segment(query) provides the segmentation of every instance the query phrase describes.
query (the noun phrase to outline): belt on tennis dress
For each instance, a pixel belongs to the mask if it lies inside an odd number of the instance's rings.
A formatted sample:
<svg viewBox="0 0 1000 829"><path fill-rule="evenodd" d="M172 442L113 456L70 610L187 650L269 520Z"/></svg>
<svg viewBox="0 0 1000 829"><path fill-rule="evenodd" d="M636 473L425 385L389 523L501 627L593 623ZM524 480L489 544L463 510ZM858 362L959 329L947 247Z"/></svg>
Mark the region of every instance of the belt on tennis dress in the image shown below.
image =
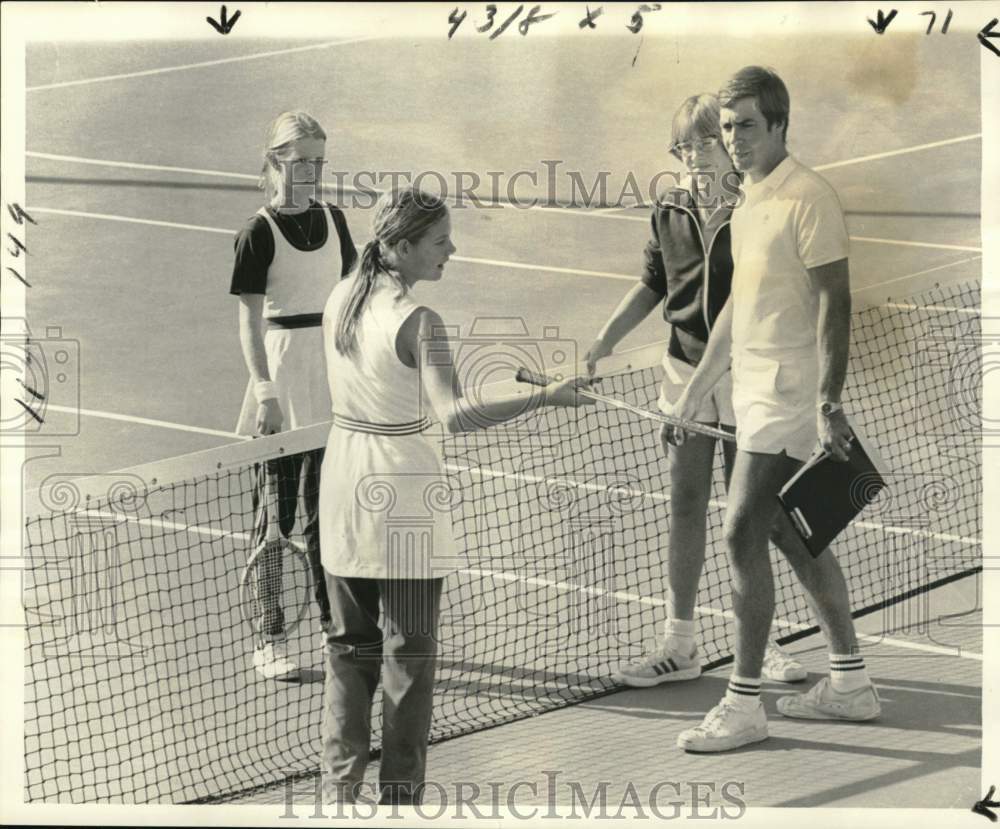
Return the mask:
<svg viewBox="0 0 1000 829"><path fill-rule="evenodd" d="M266 318L266 322L270 325L278 328L289 329L293 329L313 327L318 327L322 325L323 313L307 313L305 314L289 315Z"/></svg>
<svg viewBox="0 0 1000 829"><path fill-rule="evenodd" d="M334 412L333 423L339 427L351 431L370 434L383 435L408 435L420 433L428 428L430 424L430 419L426 417L413 421L402 423L375 423L358 420Z"/></svg>

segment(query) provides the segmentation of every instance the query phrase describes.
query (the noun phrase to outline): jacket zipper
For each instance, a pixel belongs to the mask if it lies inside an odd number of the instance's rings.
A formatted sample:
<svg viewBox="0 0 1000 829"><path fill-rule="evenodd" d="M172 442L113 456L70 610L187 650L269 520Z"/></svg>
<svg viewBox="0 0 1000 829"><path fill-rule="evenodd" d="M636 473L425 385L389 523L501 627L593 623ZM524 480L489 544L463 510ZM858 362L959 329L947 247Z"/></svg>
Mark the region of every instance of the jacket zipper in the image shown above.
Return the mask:
<svg viewBox="0 0 1000 829"><path fill-rule="evenodd" d="M680 205L675 205L676 209L680 209L693 218L703 252L703 286L702 309L707 332L711 333L711 324L709 320L708 306L710 267L710 259L711 247L720 231L731 222L727 220L718 228L713 236L710 244L706 247L705 241L698 217L687 208ZM716 212L722 208L720 204L710 215L706 221L706 226L710 224Z"/></svg>

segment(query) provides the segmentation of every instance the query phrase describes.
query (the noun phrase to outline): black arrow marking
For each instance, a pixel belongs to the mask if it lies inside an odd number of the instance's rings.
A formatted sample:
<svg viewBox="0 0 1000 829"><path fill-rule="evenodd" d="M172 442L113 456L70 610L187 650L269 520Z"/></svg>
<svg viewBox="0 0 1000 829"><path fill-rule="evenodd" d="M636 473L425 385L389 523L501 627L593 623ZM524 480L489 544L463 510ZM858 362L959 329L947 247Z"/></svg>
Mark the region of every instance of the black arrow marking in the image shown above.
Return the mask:
<svg viewBox="0 0 1000 829"><path fill-rule="evenodd" d="M216 29L216 31L223 35L228 35L235 25L241 14L238 9L232 18L227 20L227 10L225 5L222 5L220 13L220 22L216 22L212 17L206 17L206 21Z"/></svg>
<svg viewBox="0 0 1000 829"><path fill-rule="evenodd" d="M993 801L992 797L995 791L995 786L991 785L985 797L981 800L976 802L972 808L973 812L987 817L992 822L997 822L997 816L987 807L1000 807L1000 802ZM990 27L998 21L994 20ZM992 48L992 44L987 44Z"/></svg>
<svg viewBox="0 0 1000 829"><path fill-rule="evenodd" d="M586 17L578 23L579 29L587 28L592 29L596 29L596 19L603 14L603 6L599 7L592 12L587 5L586 10Z"/></svg>
<svg viewBox="0 0 1000 829"><path fill-rule="evenodd" d="M877 13L877 20L873 21L869 17L868 21L876 33L876 34L880 35L884 34L885 30L897 14L897 9L892 9L886 17L880 8Z"/></svg>
<svg viewBox="0 0 1000 829"><path fill-rule="evenodd" d="M996 38L1000 37L1000 32L994 32L992 31L999 21L998 18L994 18L976 35L981 45L993 52L996 56L1000 57L1000 50L987 38Z"/></svg>

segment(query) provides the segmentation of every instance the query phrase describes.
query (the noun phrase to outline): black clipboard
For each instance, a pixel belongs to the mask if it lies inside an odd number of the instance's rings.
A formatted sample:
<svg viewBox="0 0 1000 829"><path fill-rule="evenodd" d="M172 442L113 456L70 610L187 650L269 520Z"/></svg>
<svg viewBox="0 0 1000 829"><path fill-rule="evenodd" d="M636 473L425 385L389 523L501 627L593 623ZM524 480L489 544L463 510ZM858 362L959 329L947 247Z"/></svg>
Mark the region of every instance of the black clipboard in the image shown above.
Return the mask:
<svg viewBox="0 0 1000 829"><path fill-rule="evenodd" d="M814 557L818 556L887 485L885 479L886 467L872 445L853 428L847 462L839 461L823 450L818 451L806 463L784 486L777 496L780 505L809 551Z"/></svg>

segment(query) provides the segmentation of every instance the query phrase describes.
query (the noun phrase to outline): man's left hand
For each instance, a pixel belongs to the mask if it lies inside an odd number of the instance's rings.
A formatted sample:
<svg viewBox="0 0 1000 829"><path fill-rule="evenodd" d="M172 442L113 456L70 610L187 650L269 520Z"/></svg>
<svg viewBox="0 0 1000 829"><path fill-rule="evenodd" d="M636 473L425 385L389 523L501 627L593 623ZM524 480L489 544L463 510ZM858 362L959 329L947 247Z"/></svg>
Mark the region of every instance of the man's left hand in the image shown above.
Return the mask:
<svg viewBox="0 0 1000 829"><path fill-rule="evenodd" d="M828 416L821 414L817 415L819 439L823 449L839 461L847 462L852 432L846 417L843 411L837 411Z"/></svg>

